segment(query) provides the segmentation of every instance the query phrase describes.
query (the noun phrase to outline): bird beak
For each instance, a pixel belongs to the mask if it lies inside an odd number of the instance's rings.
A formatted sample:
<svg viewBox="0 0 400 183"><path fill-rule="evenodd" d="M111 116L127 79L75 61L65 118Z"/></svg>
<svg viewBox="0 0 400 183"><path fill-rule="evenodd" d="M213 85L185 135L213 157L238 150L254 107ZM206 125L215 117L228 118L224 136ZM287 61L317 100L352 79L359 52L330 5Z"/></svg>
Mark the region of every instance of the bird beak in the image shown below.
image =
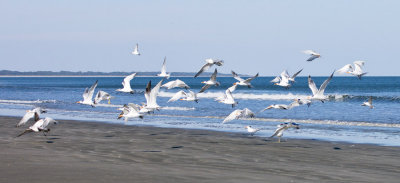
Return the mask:
<svg viewBox="0 0 400 183"><path fill-rule="evenodd" d="M120 118L123 117L121 113L118 117Z"/></svg>

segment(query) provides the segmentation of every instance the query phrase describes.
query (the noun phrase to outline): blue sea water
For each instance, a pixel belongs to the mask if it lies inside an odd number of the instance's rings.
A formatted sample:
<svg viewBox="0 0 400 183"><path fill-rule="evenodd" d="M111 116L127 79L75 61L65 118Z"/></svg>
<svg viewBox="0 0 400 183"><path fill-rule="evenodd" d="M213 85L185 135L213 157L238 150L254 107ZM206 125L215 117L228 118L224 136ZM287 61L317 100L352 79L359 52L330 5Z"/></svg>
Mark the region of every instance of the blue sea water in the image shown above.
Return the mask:
<svg viewBox="0 0 400 183"><path fill-rule="evenodd" d="M147 115L142 119L131 119L127 122L116 119L119 113L118 108L127 103L137 103L146 102L143 93L147 83L151 80L154 86L162 78L156 77L136 77L131 82L132 88L138 92L134 94L116 92L115 90L122 87L123 77L0 77L0 115L11 116L23 116L26 110L38 106L48 109L48 113L43 115L58 119L86 120L131 125L148 125L164 127L217 130L221 131L245 133L244 126L248 125L263 129L256 135L268 138L274 131L277 125L283 122L295 122L301 125L300 130L290 129L284 133L284 137L326 140L333 141L343 141L357 143L370 143L384 145L400 146L400 77L367 77L359 80L355 77L334 77L326 89L325 94L330 96L328 101L324 103L316 101L309 107L306 105L297 107L290 110L267 110L257 114L255 119L235 120L225 124L221 124L222 120L234 110L248 108L256 113L272 104L288 104L297 98L306 98L312 94L308 86L307 77L298 77L292 87L288 89L273 85L269 82L274 77L259 77L252 81L254 88L239 86L233 94L239 104L234 108L229 105L218 103L214 99L223 95L225 90L235 82L235 78L227 77L217 78L222 86L209 88L204 94L199 94L199 102L176 101L167 103L168 99L181 89L161 89L157 101L163 108L151 115ZM104 102L96 107L78 104L75 102L81 100L84 89L91 86L97 79L99 82L96 91L103 90L116 97L110 103ZM180 79L187 83L193 91L198 92L202 86L201 82L210 79L206 77L171 77L168 81ZM373 99L374 109L361 106L371 95ZM318 87L328 77L312 77Z"/></svg>

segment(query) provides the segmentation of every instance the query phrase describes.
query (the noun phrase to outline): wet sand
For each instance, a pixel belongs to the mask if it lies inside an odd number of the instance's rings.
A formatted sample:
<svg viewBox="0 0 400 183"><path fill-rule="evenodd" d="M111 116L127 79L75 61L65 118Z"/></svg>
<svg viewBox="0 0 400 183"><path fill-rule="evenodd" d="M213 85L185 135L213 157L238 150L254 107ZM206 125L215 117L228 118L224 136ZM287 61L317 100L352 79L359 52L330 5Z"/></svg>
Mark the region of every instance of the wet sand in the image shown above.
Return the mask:
<svg viewBox="0 0 400 183"><path fill-rule="evenodd" d="M373 145L327 142L312 140L305 140L289 139L285 142L276 143L276 139L271 140L255 137L250 137L244 134L207 131L120 125L112 124L60 120L59 124L51 126L51 133L46 137L39 133L32 133L16 138L28 125L18 128L14 127L20 118L6 117L0 117L0 182L64 182L68 183L75 182L221 182L369 182L400 182L400 147L390 147Z"/></svg>

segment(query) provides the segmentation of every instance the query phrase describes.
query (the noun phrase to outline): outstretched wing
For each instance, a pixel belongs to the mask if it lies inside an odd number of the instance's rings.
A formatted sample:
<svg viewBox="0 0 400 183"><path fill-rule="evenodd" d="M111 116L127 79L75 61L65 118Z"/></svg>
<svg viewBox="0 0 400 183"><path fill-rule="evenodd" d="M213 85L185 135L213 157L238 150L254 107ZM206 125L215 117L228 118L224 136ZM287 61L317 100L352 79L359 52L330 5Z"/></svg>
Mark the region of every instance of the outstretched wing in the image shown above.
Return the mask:
<svg viewBox="0 0 400 183"><path fill-rule="evenodd" d="M83 96L84 100L91 100L93 96L95 88L97 87L98 81L97 79L96 82L89 88L90 89L86 88L84 94L83 92Z"/></svg>
<svg viewBox="0 0 400 183"><path fill-rule="evenodd" d="M135 77L137 73L134 73L130 75L125 77L122 83L123 86L125 87L126 84L129 84L130 87L130 81Z"/></svg>
<svg viewBox="0 0 400 183"><path fill-rule="evenodd" d="M269 82L275 83L279 83L281 80L280 76L277 76L272 80Z"/></svg>
<svg viewBox="0 0 400 183"><path fill-rule="evenodd" d="M354 68L350 65L352 64L348 64L344 66L335 72L337 72L342 74L350 71Z"/></svg>
<svg viewBox="0 0 400 183"><path fill-rule="evenodd" d="M180 91L176 93L173 97L168 100L167 102L173 102L178 100L183 97L187 96L187 94L182 90L180 90Z"/></svg>
<svg viewBox="0 0 400 183"><path fill-rule="evenodd" d="M235 110L229 115L224 119L222 123L225 123L231 121L235 119L239 119L237 118L242 114L242 110L238 109L236 110Z"/></svg>
<svg viewBox="0 0 400 183"><path fill-rule="evenodd" d="M308 78L308 83L309 87L311 90L313 95L316 95L318 92L318 90L313 80L312 81L310 74Z"/></svg>
<svg viewBox="0 0 400 183"><path fill-rule="evenodd" d="M246 83L250 83L251 81L259 76L259 73L256 74L256 75L252 77L245 80Z"/></svg>
<svg viewBox="0 0 400 183"><path fill-rule="evenodd" d="M237 75L234 71L231 71L234 78L239 81L241 82L245 80L243 79Z"/></svg>
<svg viewBox="0 0 400 183"><path fill-rule="evenodd" d="M332 78L333 78L333 76L335 72L335 70L330 76L329 78L325 80L323 84L321 85L319 90L318 93L322 95L324 94L324 91L327 86Z"/></svg>
<svg viewBox="0 0 400 183"><path fill-rule="evenodd" d="M316 55L313 55L306 60L308 61L312 61L320 56Z"/></svg>
<svg viewBox="0 0 400 183"><path fill-rule="evenodd" d="M243 111L241 117L247 117L254 118L255 117L255 113L250 110L247 108L243 109Z"/></svg>
<svg viewBox="0 0 400 183"><path fill-rule="evenodd" d="M164 61L161 69L161 73L166 73L166 58L165 56Z"/></svg>
<svg viewBox="0 0 400 183"><path fill-rule="evenodd" d="M35 112L29 111L23 116L23 117L20 121L16 126L17 127L19 127L23 125L28 121L29 121L29 119L33 118L35 114Z"/></svg>
<svg viewBox="0 0 400 183"><path fill-rule="evenodd" d="M207 70L214 64L206 63L207 64L203 65L201 69L199 69L201 70L197 72L199 73L195 73L197 74L193 77L197 77L198 76L206 70Z"/></svg>
<svg viewBox="0 0 400 183"><path fill-rule="evenodd" d="M296 78L298 74L302 72L303 69L300 70L294 74L291 78L294 79Z"/></svg>
<svg viewBox="0 0 400 183"><path fill-rule="evenodd" d="M282 132L285 128L285 126L279 126L275 131L273 135L269 136L272 137L273 137L277 135Z"/></svg>
<svg viewBox="0 0 400 183"><path fill-rule="evenodd" d="M206 90L212 86L207 84L203 86L199 92L200 93L204 92Z"/></svg>
<svg viewBox="0 0 400 183"><path fill-rule="evenodd" d="M215 81L216 81L217 71L217 69L215 69L214 73L211 75L210 80Z"/></svg>

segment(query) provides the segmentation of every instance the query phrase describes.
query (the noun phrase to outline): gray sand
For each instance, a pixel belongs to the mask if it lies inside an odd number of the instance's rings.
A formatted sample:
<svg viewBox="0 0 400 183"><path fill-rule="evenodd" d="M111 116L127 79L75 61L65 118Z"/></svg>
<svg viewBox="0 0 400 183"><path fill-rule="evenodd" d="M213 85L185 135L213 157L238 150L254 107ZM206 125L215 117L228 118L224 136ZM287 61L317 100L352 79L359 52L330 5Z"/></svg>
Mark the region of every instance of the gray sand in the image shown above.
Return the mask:
<svg viewBox="0 0 400 183"><path fill-rule="evenodd" d="M40 133L32 133L16 138L27 126L15 128L19 118L5 117L0 117L0 182L8 183L19 182L117 182L250 182L400 182L400 147L386 147L371 145L325 142L313 140L300 140L290 139L286 142L276 143L276 138L272 141L244 135L200 130L190 130L148 127L116 125L100 123L69 121L62 121L57 125L51 126L52 130L49 136L45 137Z"/></svg>

